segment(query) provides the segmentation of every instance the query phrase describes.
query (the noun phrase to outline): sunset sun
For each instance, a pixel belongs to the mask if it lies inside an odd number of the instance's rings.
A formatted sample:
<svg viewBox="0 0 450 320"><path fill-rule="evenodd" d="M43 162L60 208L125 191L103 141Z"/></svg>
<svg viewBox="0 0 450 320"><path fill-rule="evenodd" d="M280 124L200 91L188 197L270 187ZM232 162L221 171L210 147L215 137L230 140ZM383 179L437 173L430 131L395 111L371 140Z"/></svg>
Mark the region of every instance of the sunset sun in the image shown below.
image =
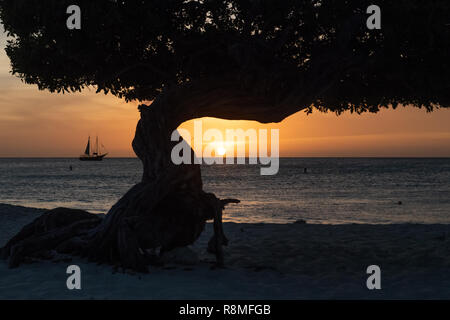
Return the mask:
<svg viewBox="0 0 450 320"><path fill-rule="evenodd" d="M225 147L221 146L217 146L219 147L216 147L215 152L216 150L216 155L221 156L225 155L226 154L226 150Z"/></svg>

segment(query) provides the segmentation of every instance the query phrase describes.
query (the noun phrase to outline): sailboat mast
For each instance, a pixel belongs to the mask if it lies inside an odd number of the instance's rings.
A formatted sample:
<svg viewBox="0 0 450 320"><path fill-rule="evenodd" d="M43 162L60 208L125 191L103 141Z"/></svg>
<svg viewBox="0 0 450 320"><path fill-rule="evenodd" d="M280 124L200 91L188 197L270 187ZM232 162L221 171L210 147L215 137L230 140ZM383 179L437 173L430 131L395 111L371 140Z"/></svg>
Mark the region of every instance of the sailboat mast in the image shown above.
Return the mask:
<svg viewBox="0 0 450 320"><path fill-rule="evenodd" d="M97 135L96 137L96 152L97 156L99 153L97 152L99 152L98 137Z"/></svg>

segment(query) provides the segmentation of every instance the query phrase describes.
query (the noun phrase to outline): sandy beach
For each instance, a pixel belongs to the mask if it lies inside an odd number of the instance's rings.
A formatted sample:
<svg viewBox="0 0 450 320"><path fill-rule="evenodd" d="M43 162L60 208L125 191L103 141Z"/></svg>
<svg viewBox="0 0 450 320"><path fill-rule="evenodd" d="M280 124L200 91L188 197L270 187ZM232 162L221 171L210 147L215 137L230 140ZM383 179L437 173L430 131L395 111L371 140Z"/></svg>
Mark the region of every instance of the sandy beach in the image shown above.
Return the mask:
<svg viewBox="0 0 450 320"><path fill-rule="evenodd" d="M193 246L167 257L167 263L161 268L152 267L149 274L141 274L117 272L111 266L89 263L79 258L62 262L43 261L21 266L16 269L8 269L6 262L0 259L0 299L381 299L419 299L450 298L450 225L401 224L379 225L358 224L332 225L300 223L286 224L259 224L225 223L224 230L231 243L225 249L226 269L212 269L215 258L206 252L207 243L212 233L212 225L208 224L205 231ZM45 210L0 204L0 242L1 246L25 225L41 214ZM82 290L69 291L66 287L66 267L72 264L79 265L82 271ZM381 269L381 290L368 290L366 286L366 268L370 265L378 265Z"/></svg>

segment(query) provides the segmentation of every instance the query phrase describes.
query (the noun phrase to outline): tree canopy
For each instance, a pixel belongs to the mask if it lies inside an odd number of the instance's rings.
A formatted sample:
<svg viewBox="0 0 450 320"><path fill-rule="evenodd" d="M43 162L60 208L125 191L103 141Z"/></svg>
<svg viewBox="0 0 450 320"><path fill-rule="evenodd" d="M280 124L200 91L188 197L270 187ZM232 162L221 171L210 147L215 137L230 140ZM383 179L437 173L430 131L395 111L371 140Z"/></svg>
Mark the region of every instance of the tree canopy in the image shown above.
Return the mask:
<svg viewBox="0 0 450 320"><path fill-rule="evenodd" d="M365 11L372 1L316 0L144 0L95 0L0 0L0 17L10 38L6 50L11 62L13 73L28 83L53 92L74 92L90 86L128 100L152 100L166 90L213 79L226 79L244 88L238 95L245 100L245 94L265 97L273 107L270 112L281 111L278 120L301 109L316 107L323 111L336 111L376 112L382 107L409 105L431 109L450 106L450 3L445 0L422 1L418 0L376 1L381 10L381 30L369 30L365 24L369 15ZM68 30L66 8L73 4L81 6L82 30Z"/></svg>

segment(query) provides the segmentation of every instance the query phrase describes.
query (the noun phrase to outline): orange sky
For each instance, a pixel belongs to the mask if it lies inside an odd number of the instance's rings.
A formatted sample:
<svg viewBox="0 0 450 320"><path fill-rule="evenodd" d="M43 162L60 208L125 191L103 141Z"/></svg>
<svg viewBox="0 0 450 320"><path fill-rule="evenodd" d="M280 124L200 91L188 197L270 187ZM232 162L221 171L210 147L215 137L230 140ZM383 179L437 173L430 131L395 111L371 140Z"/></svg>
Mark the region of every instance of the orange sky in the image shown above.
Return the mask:
<svg viewBox="0 0 450 320"><path fill-rule="evenodd" d="M125 157L134 156L131 143L138 118L137 103L126 103L112 96L97 94L92 90L77 94L61 95L40 91L34 86L25 85L18 79L9 74L9 61L3 49L5 39L4 34L0 37L0 157L75 157L83 152L88 135L98 135L112 157ZM256 122L242 121L227 121L215 119L204 119L203 126L205 130L212 127L222 130L237 128L275 128L280 130L280 156L318 157L337 156L371 156L386 157L390 156L423 157L450 157L450 110L441 110L431 113L411 108L403 108L396 110L386 110L376 114L353 115L345 114L339 117L333 114L325 114L317 112L308 116L301 111L278 124L262 125ZM183 128L192 128L192 122L183 124Z"/></svg>

